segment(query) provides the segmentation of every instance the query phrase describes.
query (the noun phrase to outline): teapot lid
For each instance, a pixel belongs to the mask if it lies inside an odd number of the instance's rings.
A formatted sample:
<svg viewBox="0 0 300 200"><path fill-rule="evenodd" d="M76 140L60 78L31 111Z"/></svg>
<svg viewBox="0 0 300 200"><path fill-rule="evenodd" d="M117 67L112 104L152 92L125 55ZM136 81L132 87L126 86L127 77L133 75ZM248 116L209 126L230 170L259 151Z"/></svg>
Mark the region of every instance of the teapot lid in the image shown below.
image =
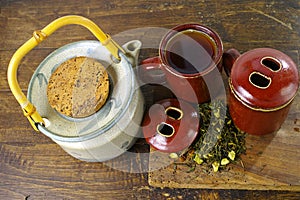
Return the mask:
<svg viewBox="0 0 300 200"><path fill-rule="evenodd" d="M271 110L285 105L291 102L295 95L299 86L298 69L296 65L290 57L283 53L277 50L269 48L257 48L249 51L241 55L234 64L231 72L230 85L232 91L238 99L248 106L255 109Z"/></svg>

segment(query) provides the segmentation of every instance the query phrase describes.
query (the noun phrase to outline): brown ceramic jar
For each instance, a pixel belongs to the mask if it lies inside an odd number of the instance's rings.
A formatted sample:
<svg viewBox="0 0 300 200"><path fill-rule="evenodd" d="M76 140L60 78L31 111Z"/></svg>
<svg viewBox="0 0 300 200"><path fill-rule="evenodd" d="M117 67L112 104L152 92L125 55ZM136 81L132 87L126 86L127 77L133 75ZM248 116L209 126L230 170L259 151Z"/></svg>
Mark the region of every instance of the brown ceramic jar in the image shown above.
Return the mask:
<svg viewBox="0 0 300 200"><path fill-rule="evenodd" d="M235 124L239 129L250 134L258 135L262 135L274 132L278 130L286 118L292 101L296 94L299 86L298 69L292 59L283 53L277 50L269 48L259 48L247 52L241 55L236 50L232 49L224 53L223 60L225 69L230 73L229 84L230 91L229 102L229 110Z"/></svg>

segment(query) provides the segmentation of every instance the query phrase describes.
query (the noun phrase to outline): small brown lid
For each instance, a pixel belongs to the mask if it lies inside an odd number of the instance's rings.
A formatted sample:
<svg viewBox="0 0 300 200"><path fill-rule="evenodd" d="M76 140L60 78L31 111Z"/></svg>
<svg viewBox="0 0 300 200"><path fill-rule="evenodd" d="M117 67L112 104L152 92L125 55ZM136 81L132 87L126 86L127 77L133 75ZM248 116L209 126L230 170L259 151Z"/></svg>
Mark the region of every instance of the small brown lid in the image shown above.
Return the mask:
<svg viewBox="0 0 300 200"><path fill-rule="evenodd" d="M186 102L175 99L165 99L154 104L145 115L143 123L143 133L147 143L156 149L163 152L173 153L181 151L185 149L190 146L195 139L198 133L199 125L199 115L196 109L191 105Z"/></svg>
<svg viewBox="0 0 300 200"><path fill-rule="evenodd" d="M241 55L235 62L231 71L231 79L230 84L233 91L237 97L244 103L253 108L272 109L283 106L291 101L294 97L297 91L299 85L298 70L296 65L289 56L277 50L269 48L259 48L247 52Z"/></svg>

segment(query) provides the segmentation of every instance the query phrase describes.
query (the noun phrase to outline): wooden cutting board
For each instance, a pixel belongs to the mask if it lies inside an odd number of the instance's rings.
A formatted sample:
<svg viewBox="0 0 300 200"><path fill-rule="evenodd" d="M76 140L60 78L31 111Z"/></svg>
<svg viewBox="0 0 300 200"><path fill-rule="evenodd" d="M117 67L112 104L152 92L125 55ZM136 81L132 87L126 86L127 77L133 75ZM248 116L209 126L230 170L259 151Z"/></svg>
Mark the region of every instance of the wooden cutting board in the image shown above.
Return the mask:
<svg viewBox="0 0 300 200"><path fill-rule="evenodd" d="M151 186L160 187L183 188L198 188L221 189L236 189L259 190L285 190L300 191L300 92L299 92L294 100L287 118L280 130L275 133L264 136L258 136L246 135L246 144L247 148L246 155L242 155L242 163L234 164L230 164L226 170L219 172L204 172L205 168L199 165L196 168L194 172L188 172L188 167L181 165L174 166L168 157L168 154L161 153L152 149L149 158L149 169L150 171L148 181ZM162 165L166 167L161 168Z"/></svg>

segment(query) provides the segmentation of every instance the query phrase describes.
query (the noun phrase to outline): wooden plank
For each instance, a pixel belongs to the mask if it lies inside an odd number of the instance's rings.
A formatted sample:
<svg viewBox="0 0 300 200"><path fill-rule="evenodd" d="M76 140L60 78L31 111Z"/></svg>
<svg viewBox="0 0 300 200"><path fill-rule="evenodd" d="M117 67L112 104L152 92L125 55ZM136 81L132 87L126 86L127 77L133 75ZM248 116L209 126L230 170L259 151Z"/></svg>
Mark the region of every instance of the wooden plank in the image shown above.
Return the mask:
<svg viewBox="0 0 300 200"><path fill-rule="evenodd" d="M43 143L54 143L44 135L40 133L35 132L28 121L26 117L22 114L22 110L12 94L8 91L0 91L0 97L1 101L0 106L0 142L11 143L16 143L25 145L29 145L38 143L42 144Z"/></svg>
<svg viewBox="0 0 300 200"><path fill-rule="evenodd" d="M72 197L81 198L91 198L101 194L101 197L106 198L113 196L120 198L123 196L132 196L133 194L128 188L140 187L146 184L145 179L145 175L141 173L129 173L116 170L103 163L89 163L80 161L70 156L65 152L54 142L44 143L32 141L27 143L23 142L5 143L5 141L1 141L0 146L0 175L1 179L0 184L0 199L13 198L20 198L20 194L30 194L32 198L42 198L41 196L45 195L49 196L49 199ZM131 166L130 163L134 162L126 157L117 159L119 165ZM14 135L18 138L23 136Z"/></svg>
<svg viewBox="0 0 300 200"><path fill-rule="evenodd" d="M149 173L149 184L152 186L161 187L163 186L175 188L198 188L223 189L272 190L279 190L300 191L300 103L300 90L294 100L289 112L288 116L281 128L276 133L260 136L246 135L246 144L247 148L246 155L242 155L241 159L243 164L231 164L227 170L215 173L204 171L205 167L197 166L195 171L189 172L187 166L178 165L174 168L173 161L164 153L160 153L152 149L149 160L149 169L156 169Z"/></svg>
<svg viewBox="0 0 300 200"><path fill-rule="evenodd" d="M48 55L55 49L34 49L26 55L20 63L18 73L17 73L19 84L22 90L27 91L27 90L31 77L38 66L46 57ZM11 50L3 51L0 50L1 55L0 59L0 63L1 67L3 70L0 71L0 76L3 77L0 81L0 90L4 91L8 91L9 89L7 79L7 69L11 58L15 52L15 50Z"/></svg>

